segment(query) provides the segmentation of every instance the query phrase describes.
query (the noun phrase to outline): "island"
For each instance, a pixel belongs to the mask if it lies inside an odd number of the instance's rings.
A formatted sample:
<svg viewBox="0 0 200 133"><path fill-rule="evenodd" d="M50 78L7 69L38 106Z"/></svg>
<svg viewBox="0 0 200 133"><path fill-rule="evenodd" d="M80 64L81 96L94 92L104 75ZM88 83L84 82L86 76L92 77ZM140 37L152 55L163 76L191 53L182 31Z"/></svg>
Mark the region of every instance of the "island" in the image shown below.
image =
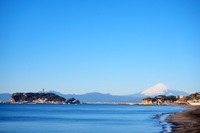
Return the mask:
<svg viewBox="0 0 200 133"><path fill-rule="evenodd" d="M53 93L13 93L8 102L8 103L13 104L80 104L80 101L74 98L66 99Z"/></svg>

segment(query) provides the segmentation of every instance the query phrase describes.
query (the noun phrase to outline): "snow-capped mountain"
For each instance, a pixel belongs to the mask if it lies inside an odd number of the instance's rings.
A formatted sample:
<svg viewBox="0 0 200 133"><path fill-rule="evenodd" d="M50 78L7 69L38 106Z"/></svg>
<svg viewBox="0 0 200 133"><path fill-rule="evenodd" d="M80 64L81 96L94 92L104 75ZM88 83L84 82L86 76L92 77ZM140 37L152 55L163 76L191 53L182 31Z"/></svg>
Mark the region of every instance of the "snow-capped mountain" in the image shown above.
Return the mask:
<svg viewBox="0 0 200 133"><path fill-rule="evenodd" d="M146 90L145 90L140 93L141 95L150 96L165 95L176 95L174 96L179 95L188 95L188 93L181 91L172 89L168 86L162 83L159 83L155 85Z"/></svg>

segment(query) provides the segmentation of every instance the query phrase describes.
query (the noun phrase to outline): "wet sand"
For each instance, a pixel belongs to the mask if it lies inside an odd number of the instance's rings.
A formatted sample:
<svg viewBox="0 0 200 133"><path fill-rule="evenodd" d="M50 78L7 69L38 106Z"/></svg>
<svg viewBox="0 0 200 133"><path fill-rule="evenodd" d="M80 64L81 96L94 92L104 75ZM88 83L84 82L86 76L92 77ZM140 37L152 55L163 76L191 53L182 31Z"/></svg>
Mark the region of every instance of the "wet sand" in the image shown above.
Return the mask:
<svg viewBox="0 0 200 133"><path fill-rule="evenodd" d="M168 119L168 123L169 122L173 124L172 128L172 132L175 133L200 133L200 106L189 106L189 110L187 110L183 112L174 114L175 115L171 115Z"/></svg>

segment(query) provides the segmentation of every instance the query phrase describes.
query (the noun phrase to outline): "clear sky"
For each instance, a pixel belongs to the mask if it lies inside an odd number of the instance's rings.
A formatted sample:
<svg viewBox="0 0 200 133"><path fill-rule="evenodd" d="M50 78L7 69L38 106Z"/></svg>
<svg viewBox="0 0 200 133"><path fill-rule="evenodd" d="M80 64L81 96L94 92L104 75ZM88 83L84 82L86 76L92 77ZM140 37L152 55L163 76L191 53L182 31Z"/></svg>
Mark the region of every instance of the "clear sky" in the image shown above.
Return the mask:
<svg viewBox="0 0 200 133"><path fill-rule="evenodd" d="M89 92L95 92L108 93L120 95L131 94L144 90L159 82L165 83L173 88L191 93L192 92L200 91L200 0L0 0L0 7L0 93L5 92L35 92L40 91L43 87L46 91L53 90L65 93L72 93L81 94Z"/></svg>

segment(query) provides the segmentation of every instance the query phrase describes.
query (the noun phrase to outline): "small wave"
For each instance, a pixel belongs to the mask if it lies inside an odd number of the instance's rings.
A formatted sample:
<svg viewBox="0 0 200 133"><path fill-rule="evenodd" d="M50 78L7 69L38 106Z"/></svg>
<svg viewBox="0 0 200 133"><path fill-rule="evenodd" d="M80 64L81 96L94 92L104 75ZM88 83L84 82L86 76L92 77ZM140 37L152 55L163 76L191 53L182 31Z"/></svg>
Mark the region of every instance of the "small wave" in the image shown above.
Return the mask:
<svg viewBox="0 0 200 133"><path fill-rule="evenodd" d="M159 122L162 127L163 131L159 132L162 133L171 133L172 131L172 127L171 129L172 124L167 122L166 120L169 115L172 115L168 113L162 113L160 114L156 114L156 116L155 116L159 121Z"/></svg>

